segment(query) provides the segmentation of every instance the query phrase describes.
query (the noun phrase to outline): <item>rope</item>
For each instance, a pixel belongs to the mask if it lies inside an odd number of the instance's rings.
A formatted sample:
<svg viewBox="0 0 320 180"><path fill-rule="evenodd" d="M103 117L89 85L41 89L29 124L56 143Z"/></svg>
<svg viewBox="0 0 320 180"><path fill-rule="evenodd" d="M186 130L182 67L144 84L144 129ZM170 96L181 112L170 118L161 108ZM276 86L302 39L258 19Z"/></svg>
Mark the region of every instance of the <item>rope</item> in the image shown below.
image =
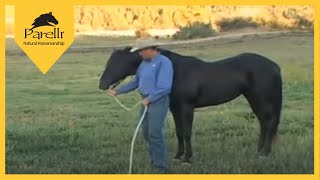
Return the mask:
<svg viewBox="0 0 320 180"><path fill-rule="evenodd" d="M132 167L133 153L135 140L139 129L142 123L148 108L146 107L145 106L144 111L135 130L131 143L130 155L129 166L129 173L130 175L132 171Z"/></svg>
<svg viewBox="0 0 320 180"><path fill-rule="evenodd" d="M113 97L118 104L124 109L127 111L131 111L141 104L141 101L137 102L135 105L130 108L126 106L122 103L121 103L119 99L114 96Z"/></svg>
<svg viewBox="0 0 320 180"><path fill-rule="evenodd" d="M137 126L136 127L131 143L130 153L129 164L129 172L127 173L131 174L132 172L133 156L134 145L136 137L138 133L140 127L146 114L148 108L149 107L145 106L144 111L139 121ZM141 104L141 101L140 101L130 108L125 106L124 104L119 101L119 99L114 96L113 97L118 104L124 109L127 111L131 111L137 107L137 106Z"/></svg>

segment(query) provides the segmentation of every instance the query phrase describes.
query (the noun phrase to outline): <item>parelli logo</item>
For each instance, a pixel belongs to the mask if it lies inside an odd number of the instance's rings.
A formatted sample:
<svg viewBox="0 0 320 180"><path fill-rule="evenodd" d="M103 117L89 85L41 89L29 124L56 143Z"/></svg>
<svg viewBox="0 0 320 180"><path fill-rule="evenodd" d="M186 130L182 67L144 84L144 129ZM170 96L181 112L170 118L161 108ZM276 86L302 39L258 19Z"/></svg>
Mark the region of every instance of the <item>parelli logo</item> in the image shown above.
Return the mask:
<svg viewBox="0 0 320 180"><path fill-rule="evenodd" d="M59 22L53 15L51 11L48 13L42 14L34 20L34 21L31 28L25 28L24 38L27 40L31 40L56 39L63 39L64 31L61 31L59 27L56 26L60 23ZM52 42L40 41L23 41L24 45L59 45L63 46L65 42L61 41ZM53 27L48 31L48 28L44 29L40 27L44 27L45 26Z"/></svg>
<svg viewBox="0 0 320 180"><path fill-rule="evenodd" d="M74 39L74 9L73 4L69 1L64 1L62 6L60 1L52 0L43 0L36 3L32 4L32 10L29 9L30 3L29 1L21 1L15 4L15 15L14 32L15 40L18 45L25 53L29 58L39 69L44 74L48 72L48 71L70 46Z"/></svg>

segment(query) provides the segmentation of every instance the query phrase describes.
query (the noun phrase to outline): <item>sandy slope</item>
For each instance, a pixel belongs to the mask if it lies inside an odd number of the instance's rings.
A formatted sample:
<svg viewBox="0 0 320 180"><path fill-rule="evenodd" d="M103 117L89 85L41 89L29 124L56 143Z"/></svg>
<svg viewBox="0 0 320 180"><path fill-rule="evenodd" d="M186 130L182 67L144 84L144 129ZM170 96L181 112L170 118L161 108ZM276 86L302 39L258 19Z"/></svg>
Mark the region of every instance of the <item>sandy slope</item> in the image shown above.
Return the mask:
<svg viewBox="0 0 320 180"><path fill-rule="evenodd" d="M237 17L250 18L255 22L265 25L272 24L276 24L290 28L299 26L299 22L302 18L308 21L313 21L313 8L310 6L169 6L86 6L76 6L74 10L75 14L75 31L81 33L99 35L124 36L133 36L139 33L143 33L162 36L170 36L176 32L179 27L182 27L194 22L203 22L211 24L213 28L220 30L219 23L226 18L233 18ZM6 34L13 34L13 8L7 8L6 15L6 23L7 21Z"/></svg>

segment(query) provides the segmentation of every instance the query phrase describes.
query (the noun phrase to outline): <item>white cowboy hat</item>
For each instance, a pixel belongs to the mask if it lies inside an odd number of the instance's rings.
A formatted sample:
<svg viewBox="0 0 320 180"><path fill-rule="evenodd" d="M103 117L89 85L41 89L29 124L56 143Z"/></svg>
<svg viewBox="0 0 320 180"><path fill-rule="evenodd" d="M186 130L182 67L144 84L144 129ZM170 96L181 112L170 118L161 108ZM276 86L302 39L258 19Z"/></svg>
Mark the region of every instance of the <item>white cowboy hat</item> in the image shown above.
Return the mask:
<svg viewBox="0 0 320 180"><path fill-rule="evenodd" d="M137 39L133 47L131 48L130 52L135 52L135 51L151 47L157 46L161 45L153 38L139 38L141 39Z"/></svg>

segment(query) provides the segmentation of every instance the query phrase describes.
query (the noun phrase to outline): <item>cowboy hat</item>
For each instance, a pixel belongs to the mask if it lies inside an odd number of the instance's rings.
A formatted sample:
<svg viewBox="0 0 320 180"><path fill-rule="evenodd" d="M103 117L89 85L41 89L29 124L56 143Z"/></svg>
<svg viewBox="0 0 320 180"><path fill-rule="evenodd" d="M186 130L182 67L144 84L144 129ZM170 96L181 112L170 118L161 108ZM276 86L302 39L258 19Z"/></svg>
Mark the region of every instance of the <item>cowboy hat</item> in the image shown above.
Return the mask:
<svg viewBox="0 0 320 180"><path fill-rule="evenodd" d="M159 45L161 45L153 38L139 38L141 39L137 39L134 45L131 49L130 52L134 52L138 50L145 49L151 47L155 47Z"/></svg>

